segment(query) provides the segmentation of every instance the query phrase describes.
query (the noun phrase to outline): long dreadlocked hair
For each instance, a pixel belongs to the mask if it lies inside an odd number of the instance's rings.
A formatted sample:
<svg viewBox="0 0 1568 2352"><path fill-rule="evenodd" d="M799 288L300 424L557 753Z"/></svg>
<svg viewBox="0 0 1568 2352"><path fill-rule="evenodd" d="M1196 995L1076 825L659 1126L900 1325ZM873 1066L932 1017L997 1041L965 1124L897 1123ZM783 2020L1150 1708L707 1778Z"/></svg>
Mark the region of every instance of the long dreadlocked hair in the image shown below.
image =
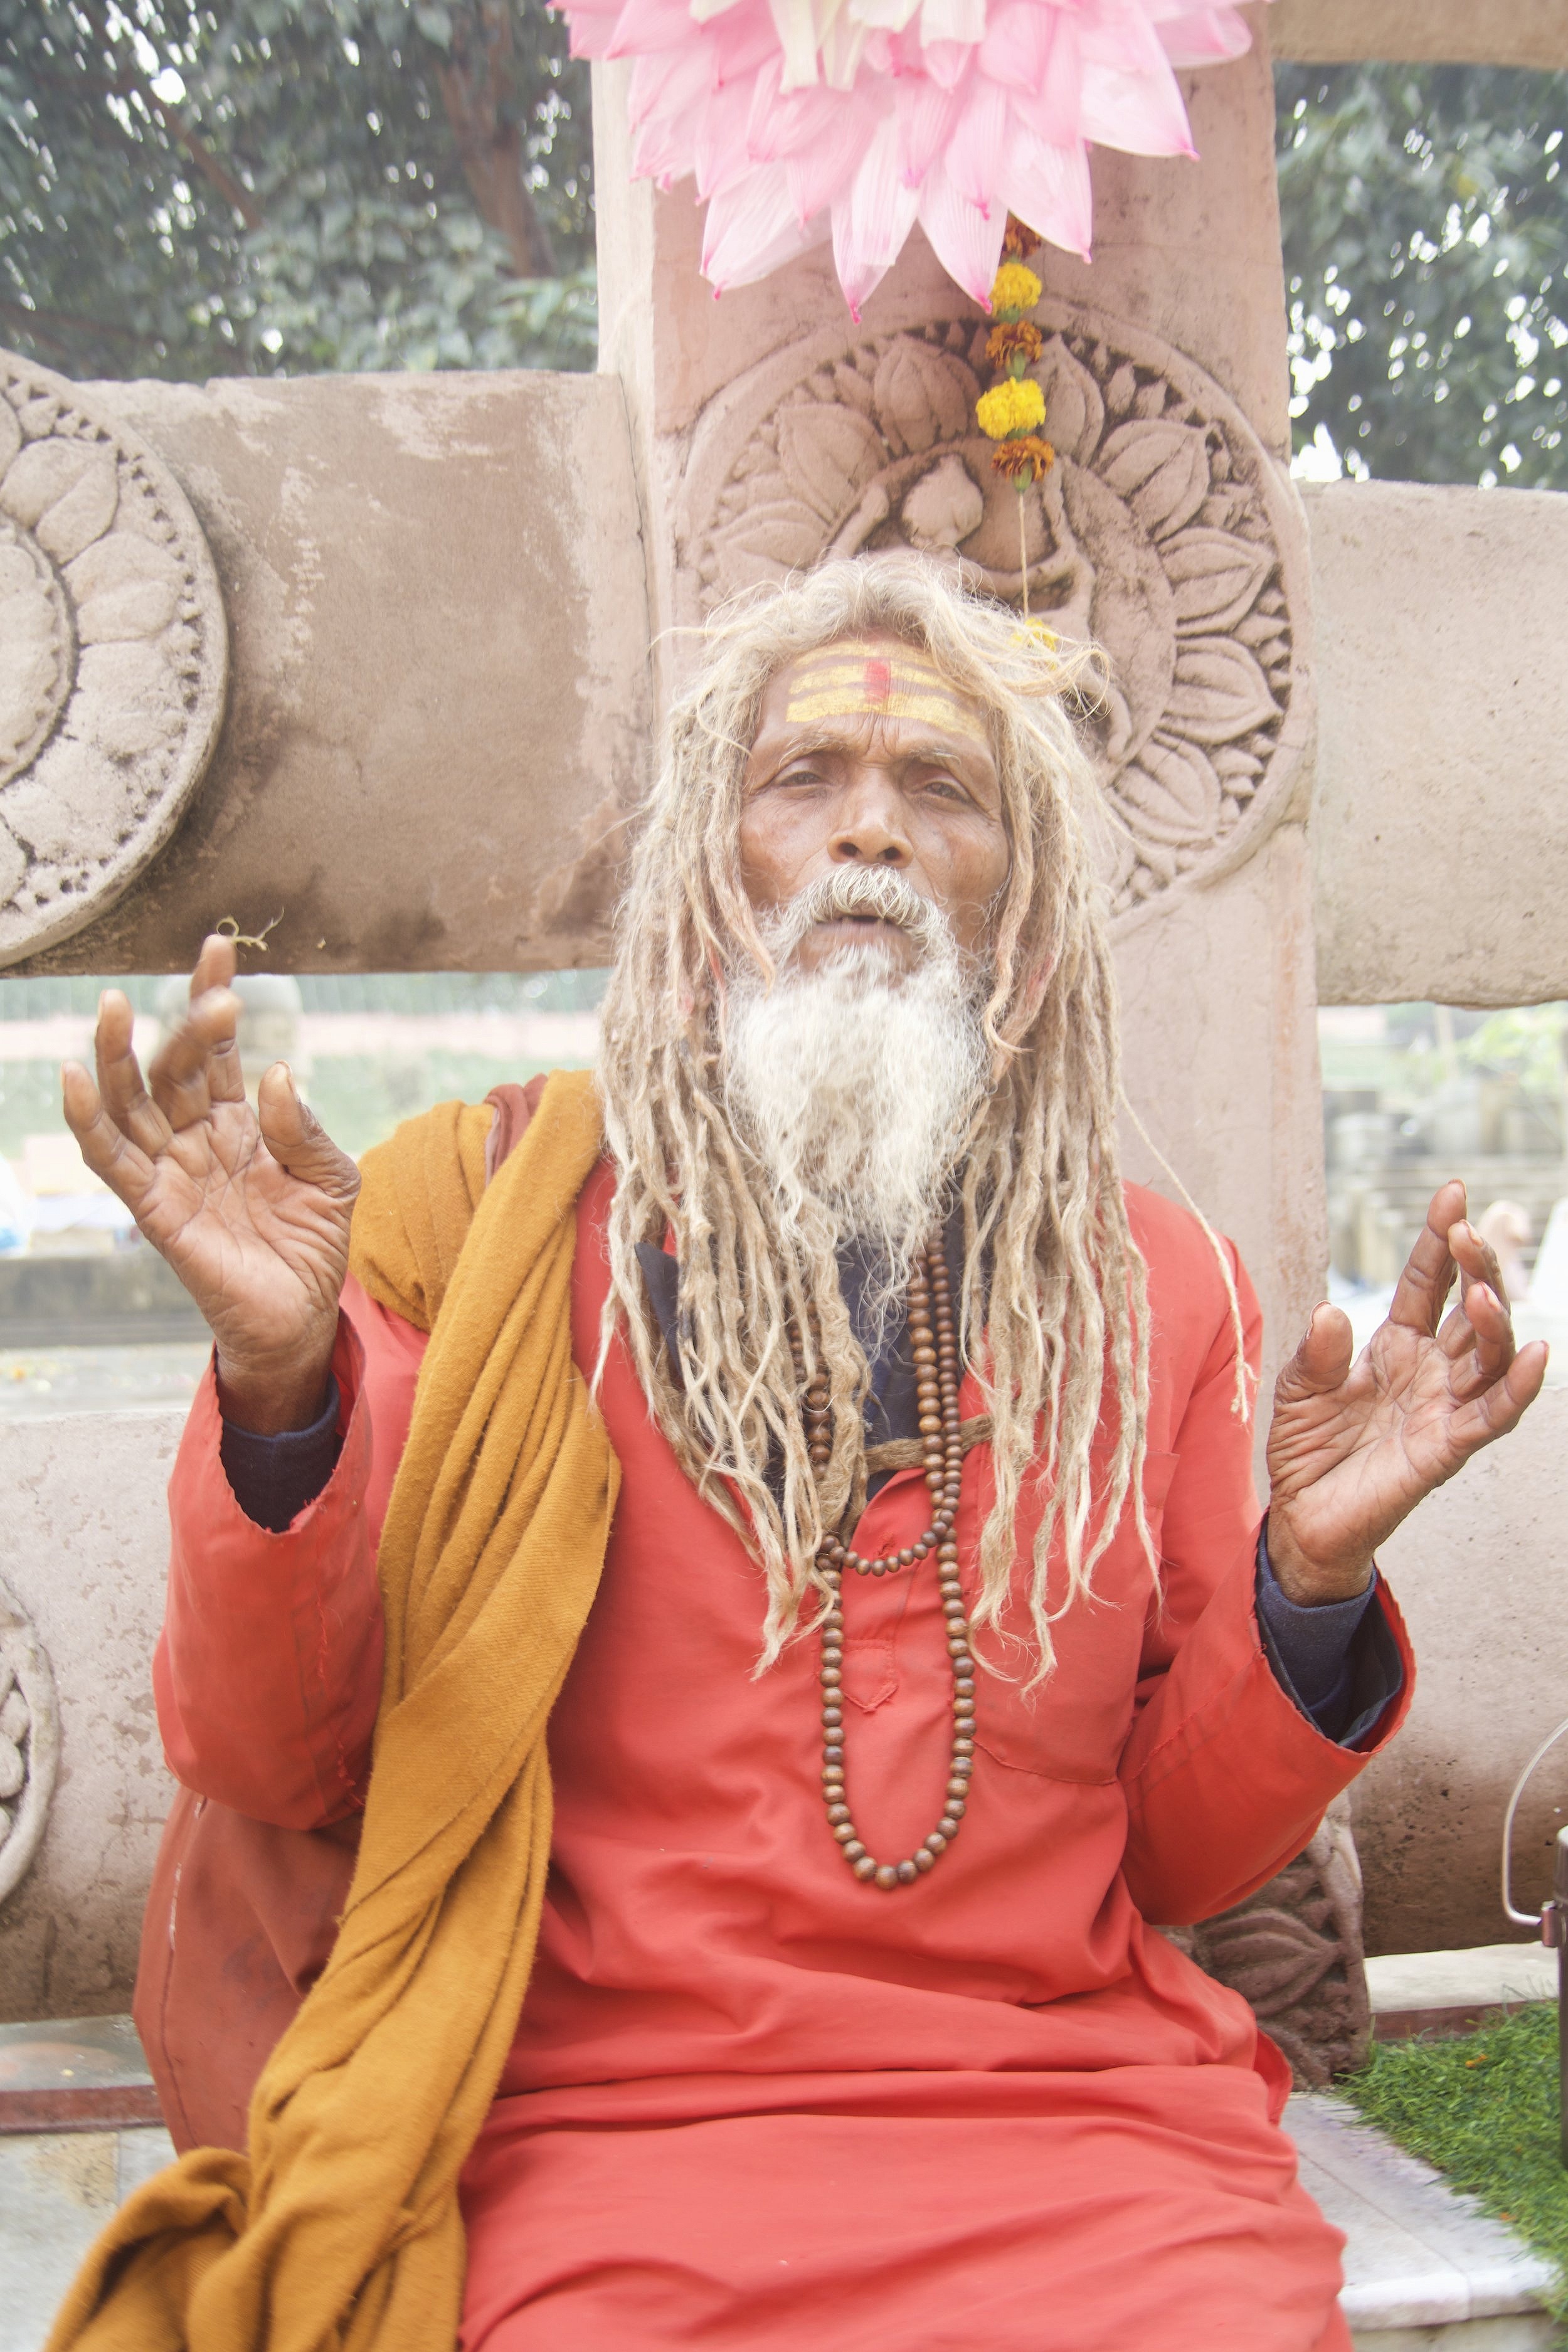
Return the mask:
<svg viewBox="0 0 1568 2352"><path fill-rule="evenodd" d="M768 1595L761 1664L770 1664L799 1623L818 1545L864 1489L862 1404L869 1377L841 1294L831 1223L782 1232L766 1175L726 1116L721 1063L725 976L748 959L771 979L773 970L740 877L739 840L744 773L767 684L795 659L845 636L881 631L921 647L988 721L1011 856L982 950L991 988L983 1018L993 1077L955 1168L965 1233L960 1333L992 1416L995 1498L981 1536L978 1623L998 1627L1014 1569L1016 1517L1026 1481L1037 1478L1042 1498L1028 1597L1038 1681L1053 1664L1052 1622L1081 1596L1128 1507L1155 1573L1142 1495L1149 1386L1145 1267L1128 1228L1113 1130L1119 1093L1116 990L1084 820L1099 792L1066 705L1079 693L1087 659L1058 647L931 562L903 556L842 562L729 605L707 627L703 666L670 712L663 760L633 851L605 1007L599 1077L617 1182L607 1226L610 1277L598 1362L623 1330L654 1414L691 1479L760 1557ZM659 1244L673 1228L679 1266L679 1366L670 1364L634 1251ZM834 1453L817 1484L807 1454L789 1337L793 1320L811 1376L821 1365L830 1383ZM1047 1591L1047 1563L1058 1553L1067 1575ZM1090 1454L1104 1418L1099 1492Z"/></svg>

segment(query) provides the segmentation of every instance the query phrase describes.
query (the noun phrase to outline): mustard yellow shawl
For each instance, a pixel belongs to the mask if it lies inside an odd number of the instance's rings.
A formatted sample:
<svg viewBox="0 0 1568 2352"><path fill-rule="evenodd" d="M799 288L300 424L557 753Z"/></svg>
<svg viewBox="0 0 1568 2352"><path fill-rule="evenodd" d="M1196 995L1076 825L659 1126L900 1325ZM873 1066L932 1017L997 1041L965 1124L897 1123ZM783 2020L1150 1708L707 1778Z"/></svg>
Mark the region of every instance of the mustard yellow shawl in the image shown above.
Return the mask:
<svg viewBox="0 0 1568 2352"><path fill-rule="evenodd" d="M485 1189L487 1110L442 1106L367 1156L353 1231L353 1266L372 1295L432 1334L379 1551L387 1655L358 1864L331 1961L261 2073L249 2113L249 2152L195 2149L134 2193L92 2248L56 2321L47 2352L442 2352L456 2337L466 2260L457 2178L488 2110L513 2034L537 1937L552 1827L545 1726L595 1595L605 1554L619 1469L572 1357L570 1312L576 1199L601 1148L600 1109L589 1077L555 1076L521 1141Z"/></svg>

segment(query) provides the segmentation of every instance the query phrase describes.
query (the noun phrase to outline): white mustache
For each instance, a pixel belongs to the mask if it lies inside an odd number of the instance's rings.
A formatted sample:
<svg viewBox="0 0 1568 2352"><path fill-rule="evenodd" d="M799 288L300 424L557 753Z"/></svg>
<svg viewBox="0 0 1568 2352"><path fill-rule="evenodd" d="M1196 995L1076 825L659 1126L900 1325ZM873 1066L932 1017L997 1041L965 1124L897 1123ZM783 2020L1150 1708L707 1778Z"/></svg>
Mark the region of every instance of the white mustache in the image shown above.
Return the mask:
<svg viewBox="0 0 1568 2352"><path fill-rule="evenodd" d="M787 955L816 925L844 918L870 917L901 929L926 952L950 937L946 918L935 905L918 892L900 872L889 866L837 866L808 885L777 912L769 927L769 944L779 953Z"/></svg>

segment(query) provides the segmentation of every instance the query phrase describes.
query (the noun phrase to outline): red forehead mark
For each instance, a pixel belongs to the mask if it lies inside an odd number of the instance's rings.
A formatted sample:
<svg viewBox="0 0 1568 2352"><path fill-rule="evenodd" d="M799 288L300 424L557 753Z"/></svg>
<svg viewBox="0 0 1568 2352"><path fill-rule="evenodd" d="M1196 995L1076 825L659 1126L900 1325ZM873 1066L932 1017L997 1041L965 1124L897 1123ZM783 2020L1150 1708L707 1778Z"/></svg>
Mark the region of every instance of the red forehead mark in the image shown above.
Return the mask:
<svg viewBox="0 0 1568 2352"><path fill-rule="evenodd" d="M892 688L892 668L890 660L886 657L871 657L865 662L863 690L867 703L886 703L890 698Z"/></svg>

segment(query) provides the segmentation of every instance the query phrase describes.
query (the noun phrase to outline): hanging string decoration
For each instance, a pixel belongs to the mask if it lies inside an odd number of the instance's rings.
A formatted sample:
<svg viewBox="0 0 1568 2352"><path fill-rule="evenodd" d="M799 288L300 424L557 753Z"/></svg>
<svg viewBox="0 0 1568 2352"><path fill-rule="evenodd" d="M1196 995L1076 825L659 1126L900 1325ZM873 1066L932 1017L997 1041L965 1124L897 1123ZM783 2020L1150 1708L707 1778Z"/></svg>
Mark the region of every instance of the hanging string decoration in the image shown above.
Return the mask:
<svg viewBox="0 0 1568 2352"><path fill-rule="evenodd" d="M1250 35L1236 6L1193 7L1183 0L553 0L569 20L574 55L599 59L629 58L634 171L666 187L691 176L707 208L701 268L718 292L755 281L829 235L840 282L854 316L898 256L917 220L949 275L979 303L986 302L1010 209L1044 240L1088 258L1091 237L1090 143L1155 156L1195 153L1175 69L1230 60L1247 49Z"/></svg>
<svg viewBox="0 0 1568 2352"><path fill-rule="evenodd" d="M1004 227L1001 262L991 287L989 306L994 322L987 338L986 355L998 378L976 401L976 418L983 431L994 444L991 461L994 471L1013 483L1018 497L1021 598L1024 615L1028 620L1028 559L1025 500L1026 492L1055 462L1055 451L1042 434L1047 410L1042 387L1026 371L1041 357L1044 338L1029 315L1042 299L1042 282L1026 260L1041 240L1010 213Z"/></svg>

